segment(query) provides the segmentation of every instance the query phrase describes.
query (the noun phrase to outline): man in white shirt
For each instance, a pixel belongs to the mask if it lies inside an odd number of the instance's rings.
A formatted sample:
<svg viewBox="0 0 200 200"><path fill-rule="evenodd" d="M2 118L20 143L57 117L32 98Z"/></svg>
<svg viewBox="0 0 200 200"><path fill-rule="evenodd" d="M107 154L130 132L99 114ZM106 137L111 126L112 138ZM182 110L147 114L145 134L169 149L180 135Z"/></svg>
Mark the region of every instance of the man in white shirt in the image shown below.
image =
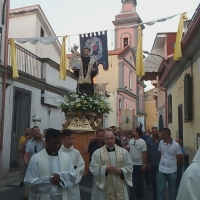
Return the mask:
<svg viewBox="0 0 200 200"><path fill-rule="evenodd" d="M63 145L61 147L60 151L67 153L71 160L77 175L76 177L75 184L72 186L68 188L68 198L71 200L80 200L80 195L79 182L80 182L84 172L85 167L85 163L79 151L73 147L74 137L73 131L68 129L64 129L63 131L62 129L62 141Z"/></svg>
<svg viewBox="0 0 200 200"><path fill-rule="evenodd" d="M164 128L161 133L162 133L162 141L160 141L158 150L161 157L160 164L159 163L158 183L158 196L157 200L165 200L164 195L166 187L167 181L168 183L169 197L170 200L176 200L176 189L177 169L177 165L181 164L182 156L181 149L178 143L171 138L171 133L170 129L166 128Z"/></svg>
<svg viewBox="0 0 200 200"><path fill-rule="evenodd" d="M135 193L138 199L142 199L144 195L143 192L143 171L147 170L146 169L146 154L147 148L146 143L142 138L141 140L142 135L142 131L140 128L136 128L133 133L133 140L132 138L129 142L129 149L130 147L129 153L131 158L133 162L133 174L132 172L133 187L130 187L130 200L134 200L134 193Z"/></svg>
<svg viewBox="0 0 200 200"><path fill-rule="evenodd" d="M28 185L30 190L28 200L70 200L68 197L68 187L74 185L76 177L76 172L70 158L66 153L59 151L62 143L61 131L53 129L48 129L46 134L46 138L45 142L46 144L46 148L42 150L38 153L32 156L29 163L27 171L25 176L24 183Z"/></svg>

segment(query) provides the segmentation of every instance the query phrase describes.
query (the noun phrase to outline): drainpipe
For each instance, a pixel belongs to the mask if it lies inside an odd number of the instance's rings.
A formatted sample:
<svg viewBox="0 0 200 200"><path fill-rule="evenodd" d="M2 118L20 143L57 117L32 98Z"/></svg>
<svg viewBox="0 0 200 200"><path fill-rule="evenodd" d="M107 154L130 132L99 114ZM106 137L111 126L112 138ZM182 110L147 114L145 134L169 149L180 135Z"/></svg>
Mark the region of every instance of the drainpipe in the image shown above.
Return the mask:
<svg viewBox="0 0 200 200"><path fill-rule="evenodd" d="M168 125L167 114L167 93L166 89L163 89L162 86L160 87L161 91L163 91L165 94L165 126L167 129Z"/></svg>
<svg viewBox="0 0 200 200"><path fill-rule="evenodd" d="M0 147L0 151L2 151L3 147L3 138L4 126L5 106L6 90L6 82L7 76L5 72L3 76L2 91L2 106L1 123L1 131L0 129L1 135L0 133L1 140ZM6 9L6 15L5 32L5 39L4 56L4 67L7 67L8 63L8 37L9 21L9 14L10 4L10 0L7 0Z"/></svg>

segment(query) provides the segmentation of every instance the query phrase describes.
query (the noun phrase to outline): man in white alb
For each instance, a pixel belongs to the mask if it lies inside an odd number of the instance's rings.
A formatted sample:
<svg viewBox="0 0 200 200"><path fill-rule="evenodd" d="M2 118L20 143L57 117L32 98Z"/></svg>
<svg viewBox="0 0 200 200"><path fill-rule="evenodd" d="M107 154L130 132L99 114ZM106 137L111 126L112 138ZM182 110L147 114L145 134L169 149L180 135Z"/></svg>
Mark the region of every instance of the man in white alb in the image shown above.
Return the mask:
<svg viewBox="0 0 200 200"><path fill-rule="evenodd" d="M93 175L94 179L94 183L92 193L91 200L128 200L129 198L126 184L132 186L132 178L133 164L130 157L128 152L124 149L115 144L115 135L110 131L106 131L104 137L104 141L105 145L99 149L94 152L92 156L92 160L90 164L90 171Z"/></svg>
<svg viewBox="0 0 200 200"><path fill-rule="evenodd" d="M200 181L200 146L194 158L192 163L183 174L181 182L179 187L178 194L176 200L199 200L200 198L200 193L199 189Z"/></svg>
<svg viewBox="0 0 200 200"><path fill-rule="evenodd" d="M79 200L81 199L80 196L79 182L80 182L84 172L85 167L85 163L79 151L73 147L74 136L73 131L68 129L64 129L62 132L62 141L63 145L61 147L60 151L67 153L71 160L77 175L74 185L68 188L68 194L69 200Z"/></svg>
<svg viewBox="0 0 200 200"><path fill-rule="evenodd" d="M46 138L45 142L47 147L38 153L31 157L25 177L24 182L26 184L29 186L29 200L70 200L68 197L68 187L74 185L76 177L76 172L72 163L68 155L60 151L59 150L61 146L62 142L61 131L53 129L48 129L46 134Z"/></svg>

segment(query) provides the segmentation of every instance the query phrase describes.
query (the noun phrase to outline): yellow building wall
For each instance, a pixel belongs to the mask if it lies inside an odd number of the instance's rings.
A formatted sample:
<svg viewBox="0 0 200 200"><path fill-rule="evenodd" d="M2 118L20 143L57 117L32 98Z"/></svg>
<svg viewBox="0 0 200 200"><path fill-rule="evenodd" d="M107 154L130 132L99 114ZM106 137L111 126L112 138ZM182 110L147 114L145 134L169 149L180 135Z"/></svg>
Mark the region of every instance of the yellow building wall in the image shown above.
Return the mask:
<svg viewBox="0 0 200 200"><path fill-rule="evenodd" d="M150 100L145 100L145 105L146 121L146 130L149 129L150 129L151 131L152 127L154 127L158 120L157 119L157 113L155 101L153 98L153 100L149 99Z"/></svg>
<svg viewBox="0 0 200 200"><path fill-rule="evenodd" d="M108 116L108 122L109 126L118 124L117 123L117 115L116 117L117 109L117 97L118 79L118 56L116 55L110 55L108 58L109 66L108 70L104 70L102 65L99 66L99 72L97 76L95 77L95 81L97 84L106 83L107 83L106 88L107 91L110 96L110 98L108 98L108 102L109 102L112 108L113 112L111 112Z"/></svg>
<svg viewBox="0 0 200 200"><path fill-rule="evenodd" d="M196 140L196 133L200 132L200 88L199 90L200 84L200 59L198 59L193 65L193 120L189 122L184 122L183 123L183 139L184 147L186 151L186 154L189 154L190 162L191 162L195 154L197 149ZM183 107L183 121L184 121L184 77L186 73L192 74L191 73L191 67L189 67L189 68L185 70L177 80L173 86L168 90L168 94L172 94L172 123L169 123L168 126L171 130L173 139L176 139L176 132L178 132L178 107L181 103Z"/></svg>

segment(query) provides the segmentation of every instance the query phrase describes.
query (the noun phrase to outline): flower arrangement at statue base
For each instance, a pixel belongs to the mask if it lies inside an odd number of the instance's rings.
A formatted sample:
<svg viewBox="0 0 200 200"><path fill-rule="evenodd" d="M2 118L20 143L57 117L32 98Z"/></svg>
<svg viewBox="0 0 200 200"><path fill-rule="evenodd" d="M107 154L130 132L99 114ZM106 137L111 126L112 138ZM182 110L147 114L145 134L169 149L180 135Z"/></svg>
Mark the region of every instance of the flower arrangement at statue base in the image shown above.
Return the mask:
<svg viewBox="0 0 200 200"><path fill-rule="evenodd" d="M106 102L106 99L101 92L99 94L95 94L91 96L86 95L88 94L82 93L81 92L75 93L74 92L64 97L64 101L57 107L63 112L64 112L67 119L63 124L63 128L66 129L66 128L77 131L93 131L99 128L101 128L101 121L103 117L104 112L105 113L109 114L112 110L109 103Z"/></svg>

